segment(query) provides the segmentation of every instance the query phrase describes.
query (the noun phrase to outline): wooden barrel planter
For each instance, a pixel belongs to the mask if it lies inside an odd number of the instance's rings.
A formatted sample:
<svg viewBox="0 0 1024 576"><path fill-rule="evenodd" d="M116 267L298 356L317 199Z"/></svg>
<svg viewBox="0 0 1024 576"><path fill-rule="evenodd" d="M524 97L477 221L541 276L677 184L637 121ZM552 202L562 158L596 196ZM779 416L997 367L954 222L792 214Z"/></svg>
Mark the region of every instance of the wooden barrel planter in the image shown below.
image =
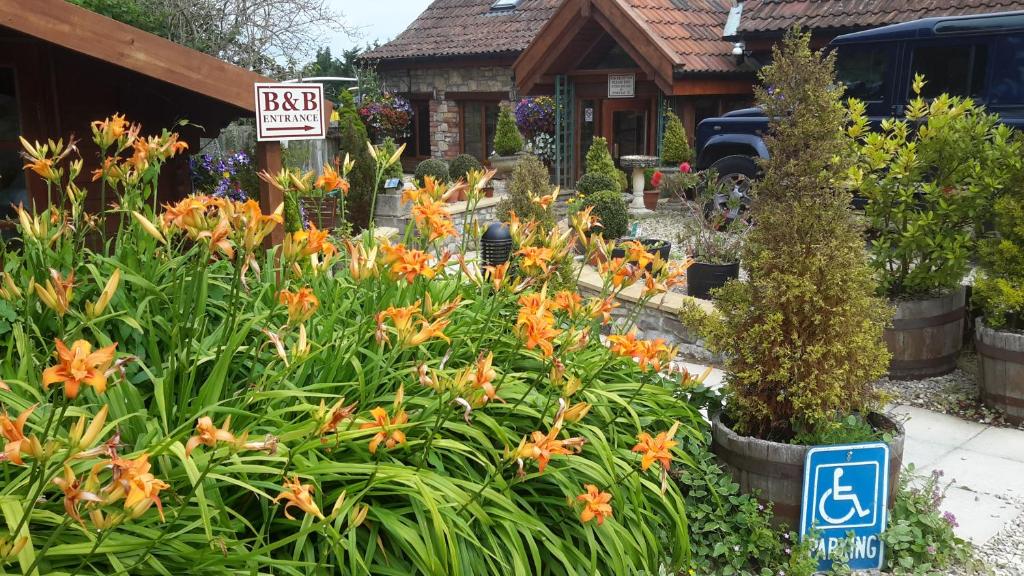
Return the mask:
<svg viewBox="0 0 1024 576"><path fill-rule="evenodd" d="M799 526L806 453L813 447L780 443L739 435L722 422L719 414L712 417L712 449L723 469L727 471L738 484L743 492L755 494L762 503L772 503L774 512L773 522L777 525L786 524L792 529ZM903 458L904 432L901 425L884 414L871 413L868 421L878 429L891 431L889 484L890 488L888 508L893 507Z"/></svg>
<svg viewBox="0 0 1024 576"><path fill-rule="evenodd" d="M985 404L1004 412L1008 421L1016 425L1024 422L1024 333L995 330L985 325L983 319L979 318L976 324L976 348L978 355L978 379L980 395Z"/></svg>
<svg viewBox="0 0 1024 576"><path fill-rule="evenodd" d="M896 311L891 327L885 330L884 339L892 356L888 377L899 380L921 379L948 373L956 369L958 356L963 342L966 288L961 285L958 289L939 297L929 299L900 301L896 303Z"/></svg>

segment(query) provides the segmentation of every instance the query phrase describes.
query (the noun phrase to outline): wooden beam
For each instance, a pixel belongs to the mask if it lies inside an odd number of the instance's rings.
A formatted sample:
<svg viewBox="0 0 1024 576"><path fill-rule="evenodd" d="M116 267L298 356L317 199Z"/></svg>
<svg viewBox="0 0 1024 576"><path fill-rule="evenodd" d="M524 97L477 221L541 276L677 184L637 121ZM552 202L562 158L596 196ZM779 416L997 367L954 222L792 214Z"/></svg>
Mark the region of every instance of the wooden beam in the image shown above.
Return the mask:
<svg viewBox="0 0 1024 576"><path fill-rule="evenodd" d="M752 94L754 79L752 75L745 78L723 78L692 76L676 81L670 93L677 96L700 95L713 95L732 94L739 95Z"/></svg>
<svg viewBox="0 0 1024 576"><path fill-rule="evenodd" d="M63 0L33 0L29 7L24 0L0 0L0 25L69 49L235 106L245 111L254 112L253 83L258 82L271 82L269 78L92 12Z"/></svg>
<svg viewBox="0 0 1024 576"><path fill-rule="evenodd" d="M275 141L257 142L256 149L257 168L261 171L265 171L274 175L282 169L282 153L280 143ZM283 194L279 189L260 179L259 184L259 192L261 208L265 213L269 213L276 209L283 201ZM272 245L280 244L284 237L284 226L278 226L272 232L269 238Z"/></svg>

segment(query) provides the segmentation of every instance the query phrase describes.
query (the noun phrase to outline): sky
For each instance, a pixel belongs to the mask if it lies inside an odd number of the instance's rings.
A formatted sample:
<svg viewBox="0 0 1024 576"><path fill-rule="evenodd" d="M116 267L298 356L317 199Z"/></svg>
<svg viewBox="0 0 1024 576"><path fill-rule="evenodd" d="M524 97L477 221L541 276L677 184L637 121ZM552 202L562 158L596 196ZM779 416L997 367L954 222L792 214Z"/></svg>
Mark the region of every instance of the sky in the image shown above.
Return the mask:
<svg viewBox="0 0 1024 576"><path fill-rule="evenodd" d="M362 38L353 39L341 33L336 33L330 36L331 53L340 54L342 50L377 40L383 43L399 34L430 4L431 0L328 0L337 10L343 13L347 22L361 28Z"/></svg>

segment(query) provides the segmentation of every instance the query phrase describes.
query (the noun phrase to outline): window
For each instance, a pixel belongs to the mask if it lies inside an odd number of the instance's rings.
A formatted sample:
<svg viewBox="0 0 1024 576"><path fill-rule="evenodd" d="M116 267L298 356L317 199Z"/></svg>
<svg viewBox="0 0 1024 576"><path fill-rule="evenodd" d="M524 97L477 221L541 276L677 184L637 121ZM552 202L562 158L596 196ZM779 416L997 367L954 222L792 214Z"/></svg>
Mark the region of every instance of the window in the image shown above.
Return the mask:
<svg viewBox="0 0 1024 576"><path fill-rule="evenodd" d="M498 102L467 101L462 104L461 140L463 153L469 154L484 162L493 149L493 143L499 108Z"/></svg>
<svg viewBox="0 0 1024 576"><path fill-rule="evenodd" d="M520 0L496 0L491 6L491 10L510 10L515 8Z"/></svg>
<svg viewBox="0 0 1024 576"><path fill-rule="evenodd" d="M426 158L431 156L430 121L429 100L414 100L410 101L413 113L408 136L401 141L406 144L405 158Z"/></svg>
<svg viewBox="0 0 1024 576"><path fill-rule="evenodd" d="M985 88L985 81L988 59L987 44L944 44L916 48L913 53L913 74L923 74L927 82L922 91L922 97L933 98L945 93L955 96L977 96L982 94Z"/></svg>
<svg viewBox="0 0 1024 576"><path fill-rule="evenodd" d="M891 48L887 46L843 46L838 49L836 67L836 74L838 78L846 87L846 96L856 98L865 102L880 102L886 99L884 87L889 71Z"/></svg>
<svg viewBox="0 0 1024 576"><path fill-rule="evenodd" d="M999 38L996 44L995 63L989 99L989 104L994 107L1004 108L1009 107L1024 108L1024 36L1018 35L1010 35Z"/></svg>
<svg viewBox="0 0 1024 576"><path fill-rule="evenodd" d="M11 68L0 68L0 220L15 217L14 206L29 203L25 173L22 167L23 163L19 155L20 146L18 140L21 129L15 77L15 71ZM0 225L0 232L6 240L7 227Z"/></svg>

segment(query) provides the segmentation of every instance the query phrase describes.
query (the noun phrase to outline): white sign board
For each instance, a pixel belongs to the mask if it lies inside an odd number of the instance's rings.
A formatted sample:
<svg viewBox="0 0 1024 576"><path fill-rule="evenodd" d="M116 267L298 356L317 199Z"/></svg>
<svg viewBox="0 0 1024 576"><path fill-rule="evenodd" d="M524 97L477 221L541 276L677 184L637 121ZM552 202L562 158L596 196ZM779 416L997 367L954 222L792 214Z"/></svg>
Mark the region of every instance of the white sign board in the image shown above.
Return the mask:
<svg viewBox="0 0 1024 576"><path fill-rule="evenodd" d="M635 97L635 74L608 74L608 98L631 98Z"/></svg>
<svg viewBox="0 0 1024 576"><path fill-rule="evenodd" d="M256 83L255 89L257 140L263 141L316 140L324 138L326 125L323 84L267 83Z"/></svg>

